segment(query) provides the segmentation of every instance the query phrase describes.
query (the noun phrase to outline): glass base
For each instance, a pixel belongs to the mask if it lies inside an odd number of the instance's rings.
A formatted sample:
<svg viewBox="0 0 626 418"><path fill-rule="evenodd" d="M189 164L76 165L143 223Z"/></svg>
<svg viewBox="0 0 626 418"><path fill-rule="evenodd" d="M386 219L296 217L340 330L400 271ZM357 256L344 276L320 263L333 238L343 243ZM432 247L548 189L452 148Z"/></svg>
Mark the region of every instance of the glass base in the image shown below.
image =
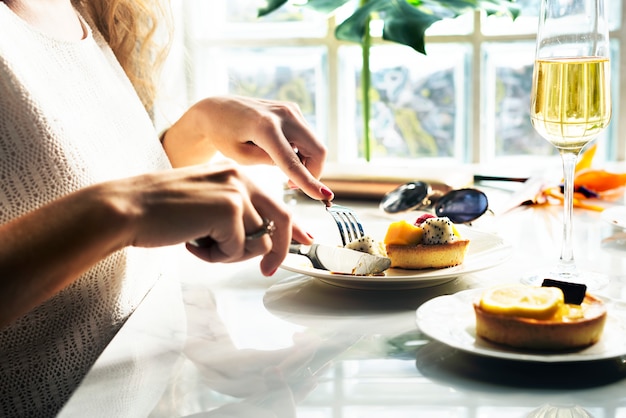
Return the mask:
<svg viewBox="0 0 626 418"><path fill-rule="evenodd" d="M547 268L522 277L520 281L524 284L528 285L541 286L544 279L550 279L586 285L588 290L593 291L598 291L608 286L610 282L610 276L602 273L586 271L580 271L576 269L570 268L562 271L561 266L556 266L551 269Z"/></svg>

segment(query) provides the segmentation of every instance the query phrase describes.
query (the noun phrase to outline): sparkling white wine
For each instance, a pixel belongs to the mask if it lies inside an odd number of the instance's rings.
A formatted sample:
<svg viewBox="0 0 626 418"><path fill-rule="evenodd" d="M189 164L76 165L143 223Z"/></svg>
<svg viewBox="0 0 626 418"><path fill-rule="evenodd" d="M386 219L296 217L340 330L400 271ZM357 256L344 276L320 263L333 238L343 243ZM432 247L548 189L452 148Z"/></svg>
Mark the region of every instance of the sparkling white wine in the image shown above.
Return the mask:
<svg viewBox="0 0 626 418"><path fill-rule="evenodd" d="M568 58L538 59L535 64L533 78L533 90L531 94L531 122L539 134L559 149L574 152L578 152L590 141L606 128L611 118L611 105L609 71L609 59L601 57L586 57L582 58Z"/></svg>

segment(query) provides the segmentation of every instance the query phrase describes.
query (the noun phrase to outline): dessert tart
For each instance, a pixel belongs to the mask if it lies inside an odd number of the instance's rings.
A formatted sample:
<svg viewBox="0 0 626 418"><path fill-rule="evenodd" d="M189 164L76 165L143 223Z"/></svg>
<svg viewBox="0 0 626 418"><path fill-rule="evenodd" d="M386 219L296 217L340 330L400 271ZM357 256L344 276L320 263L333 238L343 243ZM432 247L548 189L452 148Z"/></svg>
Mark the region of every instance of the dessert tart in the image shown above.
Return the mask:
<svg viewBox="0 0 626 418"><path fill-rule="evenodd" d="M453 223L447 217L435 217L431 215L424 215L417 219L414 224L404 221L395 222L389 225L384 241L387 257L391 259L391 267L407 269L422 269L451 267L463 263L468 246L470 241L461 237Z"/></svg>
<svg viewBox="0 0 626 418"><path fill-rule="evenodd" d="M476 319L476 335L491 342L517 348L553 351L560 351L580 349L594 344L601 338L606 320L607 311L603 301L585 291L576 298L571 298L571 284L551 280L540 286L530 286L519 284L504 285L490 288L483 292L480 298L473 303ZM580 288L574 291L580 293Z"/></svg>

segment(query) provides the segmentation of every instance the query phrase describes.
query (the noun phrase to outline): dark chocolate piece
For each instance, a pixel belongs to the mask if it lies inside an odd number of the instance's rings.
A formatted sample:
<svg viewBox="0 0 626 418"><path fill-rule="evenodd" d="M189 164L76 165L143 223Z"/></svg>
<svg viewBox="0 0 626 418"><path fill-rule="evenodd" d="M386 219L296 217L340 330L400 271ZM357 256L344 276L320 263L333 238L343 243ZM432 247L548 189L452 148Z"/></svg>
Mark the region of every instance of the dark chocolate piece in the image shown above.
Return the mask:
<svg viewBox="0 0 626 418"><path fill-rule="evenodd" d="M542 283L542 287L558 287L563 291L564 295L564 302L570 304L574 304L579 305L583 302L586 292L587 286L583 284L574 283L562 281L551 279L544 279Z"/></svg>

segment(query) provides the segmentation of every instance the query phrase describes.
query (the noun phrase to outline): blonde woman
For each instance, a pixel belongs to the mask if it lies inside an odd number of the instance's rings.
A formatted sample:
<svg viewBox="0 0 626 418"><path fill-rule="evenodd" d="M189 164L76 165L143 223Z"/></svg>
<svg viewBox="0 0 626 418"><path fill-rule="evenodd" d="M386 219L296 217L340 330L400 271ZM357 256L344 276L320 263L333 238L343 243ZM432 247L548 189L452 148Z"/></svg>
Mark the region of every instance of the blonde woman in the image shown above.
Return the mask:
<svg viewBox="0 0 626 418"><path fill-rule="evenodd" d="M0 269L0 416L54 416L115 333L161 276L162 252L170 245L204 239L204 246L186 244L189 251L208 262L235 262L261 255L260 269L266 276L274 273L286 255L291 239L310 244L312 237L292 222L289 212L249 181L233 163L206 164L217 151L240 163L266 163L279 165L294 183L314 199L331 199L333 193L319 181L326 150L306 125L300 112L294 105L233 97L209 98L194 105L159 138L150 119L155 96L155 70L164 50L156 41L163 32L158 24L169 21L167 11L158 1L120 0L0 0Z"/></svg>

